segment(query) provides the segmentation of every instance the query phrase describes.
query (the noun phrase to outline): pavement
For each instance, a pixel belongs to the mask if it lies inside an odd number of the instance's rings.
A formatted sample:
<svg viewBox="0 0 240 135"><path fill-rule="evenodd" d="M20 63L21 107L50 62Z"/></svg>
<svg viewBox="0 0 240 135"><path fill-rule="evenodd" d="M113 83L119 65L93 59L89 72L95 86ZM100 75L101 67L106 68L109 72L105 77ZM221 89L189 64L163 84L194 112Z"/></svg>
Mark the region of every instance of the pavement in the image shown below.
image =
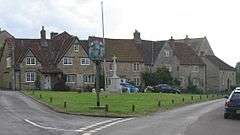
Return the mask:
<svg viewBox="0 0 240 135"><path fill-rule="evenodd" d="M0 91L0 135L240 135L240 120L232 119L225 120L223 117L223 111L224 99L215 100L191 105L164 112L158 112L152 115L133 118L109 118L93 117L70 115L55 112L37 103L30 98L25 96L18 92L8 91Z"/></svg>

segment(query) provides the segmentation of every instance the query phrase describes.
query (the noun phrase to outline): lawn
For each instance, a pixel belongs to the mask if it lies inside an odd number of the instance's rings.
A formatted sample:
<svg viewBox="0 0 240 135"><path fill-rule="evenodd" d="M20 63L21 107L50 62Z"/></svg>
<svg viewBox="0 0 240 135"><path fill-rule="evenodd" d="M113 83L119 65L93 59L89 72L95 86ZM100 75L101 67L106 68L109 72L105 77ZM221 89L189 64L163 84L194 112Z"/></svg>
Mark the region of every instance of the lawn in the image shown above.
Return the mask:
<svg viewBox="0 0 240 135"><path fill-rule="evenodd" d="M207 95L185 94L176 94L154 93L145 93L125 94L101 93L101 105L104 106L108 104L109 108L107 112L103 109L93 109L89 107L96 105L96 93L89 93L67 92L45 91L34 91L34 95L32 91L24 91L25 94L30 96L35 99L44 103L51 107L61 111L90 115L107 116L135 116L144 115L161 110L165 110L181 106L188 104L199 102L216 99L221 97L220 96L214 95ZM64 102L66 102L66 108L64 108ZM133 107L134 104L134 109Z"/></svg>

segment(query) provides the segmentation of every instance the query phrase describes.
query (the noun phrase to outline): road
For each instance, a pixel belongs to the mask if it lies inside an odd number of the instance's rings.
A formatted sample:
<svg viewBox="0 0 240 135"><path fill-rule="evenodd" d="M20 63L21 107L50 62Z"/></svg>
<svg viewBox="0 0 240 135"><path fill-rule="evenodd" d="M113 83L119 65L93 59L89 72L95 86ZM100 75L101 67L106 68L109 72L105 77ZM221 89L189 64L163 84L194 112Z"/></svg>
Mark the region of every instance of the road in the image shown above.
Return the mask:
<svg viewBox="0 0 240 135"><path fill-rule="evenodd" d="M151 135L239 135L240 131L239 124L240 126L240 120L226 120L222 118L224 100L223 99L207 102L187 106L164 112L158 112L148 116L133 118L101 118L80 116L68 115L54 112L18 92L0 91L0 135L80 135Z"/></svg>

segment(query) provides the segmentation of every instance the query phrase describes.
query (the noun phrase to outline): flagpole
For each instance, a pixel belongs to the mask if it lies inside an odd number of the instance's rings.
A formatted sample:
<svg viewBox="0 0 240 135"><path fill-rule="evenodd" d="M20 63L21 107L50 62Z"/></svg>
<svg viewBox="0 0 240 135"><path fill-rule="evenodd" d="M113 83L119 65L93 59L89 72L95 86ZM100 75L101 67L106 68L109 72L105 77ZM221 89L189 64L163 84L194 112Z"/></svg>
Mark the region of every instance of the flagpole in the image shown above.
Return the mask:
<svg viewBox="0 0 240 135"><path fill-rule="evenodd" d="M102 35L104 50L104 60L103 64L104 72L104 90L106 90L107 80L106 65L106 56L105 58L106 54L105 55L106 51L105 42L105 38L104 23L104 18L103 5L103 1L101 1L101 6L102 20Z"/></svg>

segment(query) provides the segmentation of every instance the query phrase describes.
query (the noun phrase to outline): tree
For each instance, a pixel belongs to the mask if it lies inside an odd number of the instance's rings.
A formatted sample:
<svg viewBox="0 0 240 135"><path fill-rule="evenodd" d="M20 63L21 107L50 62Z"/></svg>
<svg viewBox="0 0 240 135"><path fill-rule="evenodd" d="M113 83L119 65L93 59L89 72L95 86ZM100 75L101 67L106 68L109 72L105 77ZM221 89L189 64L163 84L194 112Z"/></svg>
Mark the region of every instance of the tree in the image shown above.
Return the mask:
<svg viewBox="0 0 240 135"><path fill-rule="evenodd" d="M240 85L240 62L238 62L235 67L236 69L236 84L239 85Z"/></svg>
<svg viewBox="0 0 240 135"><path fill-rule="evenodd" d="M176 79L174 79L171 75L171 74L167 68L163 67L164 68L158 68L156 72L152 72L146 71L143 73L142 74L142 79L146 87L147 86L154 86L160 84L167 84L179 86L180 84L180 82Z"/></svg>

